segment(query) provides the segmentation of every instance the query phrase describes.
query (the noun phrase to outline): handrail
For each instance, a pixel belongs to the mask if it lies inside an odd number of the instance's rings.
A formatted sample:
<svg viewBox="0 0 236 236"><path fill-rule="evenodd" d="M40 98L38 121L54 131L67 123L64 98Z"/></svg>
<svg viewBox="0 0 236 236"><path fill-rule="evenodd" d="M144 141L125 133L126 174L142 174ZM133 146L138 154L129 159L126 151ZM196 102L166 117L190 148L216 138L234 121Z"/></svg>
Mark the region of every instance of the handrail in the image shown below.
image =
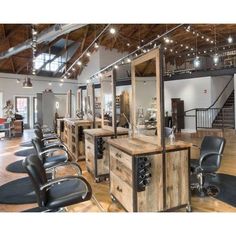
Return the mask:
<svg viewBox="0 0 236 236"><path fill-rule="evenodd" d="M215 101L209 108L208 106L208 109L212 108L216 103L219 99L228 86L233 79L234 77L233 75L232 77L229 82L228 82L224 88Z"/></svg>
<svg viewBox="0 0 236 236"><path fill-rule="evenodd" d="M185 116L189 116L185 114L188 112L193 111L194 111L198 109L207 110L211 109L216 103L222 95L223 93L226 89L230 83L234 78L234 76L232 76L232 77L223 89L219 95L213 103L212 105L211 105L207 108L193 108L186 111L184 113ZM192 114L191 116L193 116Z"/></svg>

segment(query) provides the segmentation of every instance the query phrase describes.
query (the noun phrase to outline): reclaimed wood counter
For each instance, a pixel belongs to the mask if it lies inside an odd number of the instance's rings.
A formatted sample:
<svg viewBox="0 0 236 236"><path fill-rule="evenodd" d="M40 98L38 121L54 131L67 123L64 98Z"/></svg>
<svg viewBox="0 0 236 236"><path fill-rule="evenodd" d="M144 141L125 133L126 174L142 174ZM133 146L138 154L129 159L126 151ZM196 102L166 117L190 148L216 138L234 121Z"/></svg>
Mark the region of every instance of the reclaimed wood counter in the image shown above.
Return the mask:
<svg viewBox="0 0 236 236"><path fill-rule="evenodd" d="M124 138L122 139L110 139L108 140L110 156L110 193L112 198L118 201L128 212L147 212L172 211L177 208L186 207L187 210L191 210L190 199L190 188L189 179L190 167L189 169L190 150L191 144L181 141L176 141L173 145L167 144L165 155L163 155L163 147L146 142L137 138Z"/></svg>

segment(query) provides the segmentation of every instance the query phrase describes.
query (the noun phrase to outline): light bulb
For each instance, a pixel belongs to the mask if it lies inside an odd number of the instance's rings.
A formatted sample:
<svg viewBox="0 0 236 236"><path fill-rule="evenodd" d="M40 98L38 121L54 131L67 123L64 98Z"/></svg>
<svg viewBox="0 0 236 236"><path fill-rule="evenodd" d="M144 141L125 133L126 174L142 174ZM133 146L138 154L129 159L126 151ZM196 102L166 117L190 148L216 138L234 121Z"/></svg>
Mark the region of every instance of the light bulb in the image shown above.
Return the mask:
<svg viewBox="0 0 236 236"><path fill-rule="evenodd" d="M229 42L227 43L232 43L233 41L233 40L232 36L229 36L227 40Z"/></svg>
<svg viewBox="0 0 236 236"><path fill-rule="evenodd" d="M111 34L115 34L116 32L115 28L110 28L110 32Z"/></svg>
<svg viewBox="0 0 236 236"><path fill-rule="evenodd" d="M207 43L210 39L208 38L206 39Z"/></svg>
<svg viewBox="0 0 236 236"><path fill-rule="evenodd" d="M53 84L50 82L47 84L50 86Z"/></svg>
<svg viewBox="0 0 236 236"><path fill-rule="evenodd" d="M131 61L131 59L129 57L127 60L127 63L130 63Z"/></svg>
<svg viewBox="0 0 236 236"><path fill-rule="evenodd" d="M99 48L99 46L96 42L94 45L94 48Z"/></svg>
<svg viewBox="0 0 236 236"><path fill-rule="evenodd" d="M211 41L212 45L214 42L212 39Z"/></svg>
<svg viewBox="0 0 236 236"><path fill-rule="evenodd" d="M89 58L91 56L90 52L87 52L86 54Z"/></svg>
<svg viewBox="0 0 236 236"><path fill-rule="evenodd" d="M167 37L165 38L164 39L165 43L170 43L170 39Z"/></svg>
<svg viewBox="0 0 236 236"><path fill-rule="evenodd" d="M125 44L129 47L130 45L130 43Z"/></svg>
<svg viewBox="0 0 236 236"><path fill-rule="evenodd" d="M200 66L200 62L199 57L196 57L194 61L194 66L195 68L199 68Z"/></svg>
<svg viewBox="0 0 236 236"><path fill-rule="evenodd" d="M81 66L82 64L80 60L79 62L78 60L77 65Z"/></svg>
<svg viewBox="0 0 236 236"><path fill-rule="evenodd" d="M213 61L215 65L217 65L219 61L219 57L218 54L215 54L213 58Z"/></svg>
<svg viewBox="0 0 236 236"><path fill-rule="evenodd" d="M64 79L59 80L62 82L64 82Z"/></svg>
<svg viewBox="0 0 236 236"><path fill-rule="evenodd" d="M117 69L118 69L118 65L115 65L114 68Z"/></svg>

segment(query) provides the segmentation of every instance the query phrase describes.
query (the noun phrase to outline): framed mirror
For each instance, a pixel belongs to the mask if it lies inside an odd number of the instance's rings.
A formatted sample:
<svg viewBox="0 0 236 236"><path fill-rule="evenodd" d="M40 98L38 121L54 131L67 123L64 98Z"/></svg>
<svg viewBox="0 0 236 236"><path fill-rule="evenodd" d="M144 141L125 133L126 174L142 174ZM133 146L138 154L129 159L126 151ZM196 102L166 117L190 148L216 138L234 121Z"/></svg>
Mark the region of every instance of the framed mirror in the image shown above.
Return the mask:
<svg viewBox="0 0 236 236"><path fill-rule="evenodd" d="M102 128L107 129L111 129L115 131L116 127L115 116L116 118L115 111L115 103L116 103L115 99L116 95L115 86L115 71L113 70L109 72L104 74L103 75L100 81L101 85L101 95L102 121Z"/></svg>
<svg viewBox="0 0 236 236"><path fill-rule="evenodd" d="M87 110L86 108L87 112L87 119L90 120L94 121L95 122L94 106L94 84L92 83L88 83L87 86Z"/></svg>
<svg viewBox="0 0 236 236"><path fill-rule="evenodd" d="M149 142L153 144L161 145L162 135L161 99L161 86L160 63L160 55L159 48L154 50L147 53L131 62L131 68L132 90L132 137L135 138L141 139L144 141Z"/></svg>

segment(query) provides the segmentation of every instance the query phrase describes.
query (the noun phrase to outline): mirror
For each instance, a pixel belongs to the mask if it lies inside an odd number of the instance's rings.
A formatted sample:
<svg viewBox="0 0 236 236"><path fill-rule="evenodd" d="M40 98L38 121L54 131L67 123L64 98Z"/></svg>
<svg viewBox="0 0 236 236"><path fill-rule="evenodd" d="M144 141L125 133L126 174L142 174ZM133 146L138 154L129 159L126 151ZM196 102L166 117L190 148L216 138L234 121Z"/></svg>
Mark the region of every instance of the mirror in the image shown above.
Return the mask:
<svg viewBox="0 0 236 236"><path fill-rule="evenodd" d="M113 71L112 71L103 75L103 76L101 79L101 94L102 114L102 128L112 128L116 127L114 125L114 101L115 93L114 84L114 80Z"/></svg>
<svg viewBox="0 0 236 236"><path fill-rule="evenodd" d="M160 90L159 49L150 52L138 58L133 61L131 66L132 76L132 85L133 107L133 118L132 120L133 124L132 129L133 137L141 139L144 141L160 145L161 143L161 118L160 114L161 109L160 104Z"/></svg>
<svg viewBox="0 0 236 236"><path fill-rule="evenodd" d="M88 84L87 85L87 110L86 108L87 112L87 119L90 120L94 120L94 84L90 83Z"/></svg>

